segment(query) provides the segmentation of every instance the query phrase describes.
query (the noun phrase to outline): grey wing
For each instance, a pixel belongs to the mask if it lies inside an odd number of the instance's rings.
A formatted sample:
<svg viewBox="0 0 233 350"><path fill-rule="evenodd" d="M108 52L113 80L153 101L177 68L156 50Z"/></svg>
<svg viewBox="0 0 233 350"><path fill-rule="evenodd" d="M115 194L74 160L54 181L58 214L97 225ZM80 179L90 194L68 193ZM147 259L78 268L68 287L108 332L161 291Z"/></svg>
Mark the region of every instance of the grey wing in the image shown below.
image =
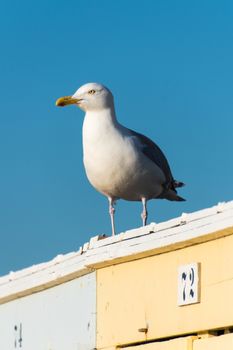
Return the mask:
<svg viewBox="0 0 233 350"><path fill-rule="evenodd" d="M147 137L142 134L136 132L132 130L128 129L132 136L136 137L139 141L141 145L142 149L142 152L153 162L162 170L165 176L166 180L166 184L168 184L175 180L173 180L173 177L170 168L170 167L166 158L161 149L151 140Z"/></svg>
<svg viewBox="0 0 233 350"><path fill-rule="evenodd" d="M142 152L153 162L162 170L165 176L166 180L164 184L164 188L165 190L170 189L174 191L176 194L176 189L177 187L181 187L185 184L184 183L174 180L173 176L172 175L170 167L166 158L161 149L150 139L142 134L136 132L130 129L128 129L128 130L132 136L136 137L139 141L142 147Z"/></svg>

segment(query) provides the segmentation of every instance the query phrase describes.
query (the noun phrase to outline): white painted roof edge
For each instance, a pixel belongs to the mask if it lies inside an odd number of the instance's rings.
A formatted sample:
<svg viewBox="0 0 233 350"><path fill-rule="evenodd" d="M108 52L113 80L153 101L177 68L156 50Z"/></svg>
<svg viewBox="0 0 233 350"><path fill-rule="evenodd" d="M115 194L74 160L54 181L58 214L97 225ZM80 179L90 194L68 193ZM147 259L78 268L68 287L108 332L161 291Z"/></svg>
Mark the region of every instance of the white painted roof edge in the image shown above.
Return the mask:
<svg viewBox="0 0 233 350"><path fill-rule="evenodd" d="M209 234L229 227L233 227L233 201L221 203L210 208L194 212L189 214L183 213L180 217L157 224L153 223L149 225L121 233L113 237L108 237L103 239L103 236L95 236L76 252L72 252L64 255L60 254L50 261L29 267L25 269L10 273L0 278L0 303L8 299L7 297L11 295L16 297L23 296L24 291L36 291L47 288L65 281L91 272L93 266L106 262L110 262L121 257L136 255L145 252L172 246L176 244L180 244L184 246L184 242L199 237L201 241Z"/></svg>
<svg viewBox="0 0 233 350"><path fill-rule="evenodd" d="M108 246L107 245L87 251L86 261L86 266L94 268L119 262L123 260L133 260L145 256L153 255L177 249L221 237L222 235L217 236L216 232L231 228L227 234L233 234L233 208L230 210L219 213L212 217L205 217L200 220L196 220L187 224L182 223L179 225L170 227L168 229L137 236L135 238L117 242Z"/></svg>

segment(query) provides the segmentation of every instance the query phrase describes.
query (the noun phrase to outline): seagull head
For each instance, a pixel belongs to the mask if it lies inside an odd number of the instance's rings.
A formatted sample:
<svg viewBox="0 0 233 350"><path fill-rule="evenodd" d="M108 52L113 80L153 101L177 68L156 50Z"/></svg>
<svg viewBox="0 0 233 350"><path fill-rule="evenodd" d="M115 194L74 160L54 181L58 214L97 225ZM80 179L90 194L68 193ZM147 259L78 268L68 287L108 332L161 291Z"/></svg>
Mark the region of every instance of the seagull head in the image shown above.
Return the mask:
<svg viewBox="0 0 233 350"><path fill-rule="evenodd" d="M61 107L73 104L77 106L86 112L88 111L103 110L101 109L111 108L113 105L113 96L111 91L101 84L97 83L87 83L79 88L72 96L67 96L59 98L56 102L56 106L60 106Z"/></svg>

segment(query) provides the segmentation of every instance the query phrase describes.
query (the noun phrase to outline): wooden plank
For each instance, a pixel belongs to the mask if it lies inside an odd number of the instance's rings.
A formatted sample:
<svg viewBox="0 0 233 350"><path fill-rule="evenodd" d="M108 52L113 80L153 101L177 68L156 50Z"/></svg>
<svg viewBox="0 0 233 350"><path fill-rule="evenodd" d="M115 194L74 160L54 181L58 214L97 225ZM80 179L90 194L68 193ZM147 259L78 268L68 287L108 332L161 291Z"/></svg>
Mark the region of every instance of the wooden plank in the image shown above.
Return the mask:
<svg viewBox="0 0 233 350"><path fill-rule="evenodd" d="M194 341L193 346L193 350L229 350L233 349L233 334L228 334L226 335L219 336L208 338L202 339L198 339Z"/></svg>
<svg viewBox="0 0 233 350"><path fill-rule="evenodd" d="M0 277L0 304L10 300L42 290L86 274L96 269L115 264L134 260L179 249L206 241L216 239L233 233L233 201L231 202L222 204L190 214L184 214L180 217L158 224L153 224L133 230L127 231L114 237L103 239L101 235L94 237L88 242L78 251L63 255L59 255L49 262L39 264L17 272L12 272L6 276Z"/></svg>
<svg viewBox="0 0 233 350"><path fill-rule="evenodd" d="M130 346L123 349L127 350L193 350L192 347L193 341L198 337L191 336L187 336L189 337L181 337L176 339L161 341L153 342L145 344L134 346Z"/></svg>
<svg viewBox="0 0 233 350"><path fill-rule="evenodd" d="M205 219L200 223L196 222L191 225L175 227L162 232L152 233L149 235L133 238L129 240L101 247L100 248L87 251L87 266L94 268L102 268L102 267L117 263L121 263L125 261L129 261L156 254L160 254L168 251L180 249L184 247L201 243L205 241L213 240L224 236L233 234L233 212L218 214L219 216L210 222Z"/></svg>

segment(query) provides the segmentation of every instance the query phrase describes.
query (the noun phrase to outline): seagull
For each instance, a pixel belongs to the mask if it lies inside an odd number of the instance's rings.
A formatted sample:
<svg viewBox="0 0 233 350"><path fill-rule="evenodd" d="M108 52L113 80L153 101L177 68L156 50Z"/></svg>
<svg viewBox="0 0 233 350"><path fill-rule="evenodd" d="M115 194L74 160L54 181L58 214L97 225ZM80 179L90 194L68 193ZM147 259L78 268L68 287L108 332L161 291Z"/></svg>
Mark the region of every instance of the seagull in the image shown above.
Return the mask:
<svg viewBox="0 0 233 350"><path fill-rule="evenodd" d="M129 201L141 201L143 209L141 215L143 227L147 222L147 201L155 198L166 199L172 201L183 201L185 200L177 194L176 188L181 187L185 184L179 181L174 180L167 159L161 150L154 142L144 135L127 128L120 124L117 119L114 106L114 100L113 95L109 89L103 85L98 83L87 83L79 88L72 96L61 97L56 101L56 105L61 107L69 105L76 105L85 112L82 134L83 140L83 160L87 178L95 189L107 197L109 202L109 212L111 220L112 235L115 235L114 215L115 211L114 204L119 199L123 199Z"/></svg>

